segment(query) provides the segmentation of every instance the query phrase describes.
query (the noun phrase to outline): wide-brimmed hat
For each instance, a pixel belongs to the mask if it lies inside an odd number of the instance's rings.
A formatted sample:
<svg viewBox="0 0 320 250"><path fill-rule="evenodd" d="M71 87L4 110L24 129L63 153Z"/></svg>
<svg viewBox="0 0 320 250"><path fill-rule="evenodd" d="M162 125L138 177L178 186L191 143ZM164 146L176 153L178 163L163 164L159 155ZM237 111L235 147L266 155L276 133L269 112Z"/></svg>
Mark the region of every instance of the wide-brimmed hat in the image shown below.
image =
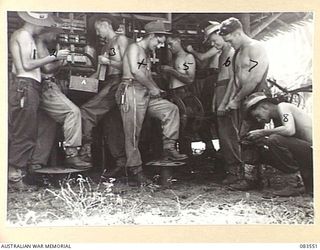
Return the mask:
<svg viewBox="0 0 320 250"><path fill-rule="evenodd" d="M252 94L244 101L244 109L246 116L249 116L250 111L254 109L257 105L263 101L267 101L274 104L278 104L278 101L274 98L268 97L265 93L261 92L256 92Z"/></svg>
<svg viewBox="0 0 320 250"><path fill-rule="evenodd" d="M61 19L52 15L52 13L44 12L17 12L19 17L25 21L25 22L39 26L48 27L57 27L61 25L63 23Z"/></svg>
<svg viewBox="0 0 320 250"><path fill-rule="evenodd" d="M222 22L218 34L222 36L225 36L233 32L238 29L242 29L242 25L240 21L237 18L231 17Z"/></svg>
<svg viewBox="0 0 320 250"><path fill-rule="evenodd" d="M219 31L220 27L220 23L215 21L209 21L210 25L205 28L204 31L204 39L203 43L206 43L208 39L213 32L215 32Z"/></svg>
<svg viewBox="0 0 320 250"><path fill-rule="evenodd" d="M144 28L146 32L146 34L154 33L161 34L172 34L172 33L168 31L170 30L169 23L166 23L160 20L156 20L158 21L153 21L146 24ZM167 25L169 26L166 26Z"/></svg>

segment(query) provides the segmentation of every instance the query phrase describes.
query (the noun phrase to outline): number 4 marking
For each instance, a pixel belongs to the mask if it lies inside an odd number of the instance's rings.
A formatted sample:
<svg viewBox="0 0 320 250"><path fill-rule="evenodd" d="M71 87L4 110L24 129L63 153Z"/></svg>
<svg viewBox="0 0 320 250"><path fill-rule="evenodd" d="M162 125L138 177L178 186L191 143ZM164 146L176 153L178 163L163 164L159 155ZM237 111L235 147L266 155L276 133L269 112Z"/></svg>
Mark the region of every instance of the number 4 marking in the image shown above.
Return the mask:
<svg viewBox="0 0 320 250"><path fill-rule="evenodd" d="M138 66L139 64L138 68L139 70L141 66L147 66L147 63L144 64L144 60L145 60L144 58L141 62L137 62Z"/></svg>

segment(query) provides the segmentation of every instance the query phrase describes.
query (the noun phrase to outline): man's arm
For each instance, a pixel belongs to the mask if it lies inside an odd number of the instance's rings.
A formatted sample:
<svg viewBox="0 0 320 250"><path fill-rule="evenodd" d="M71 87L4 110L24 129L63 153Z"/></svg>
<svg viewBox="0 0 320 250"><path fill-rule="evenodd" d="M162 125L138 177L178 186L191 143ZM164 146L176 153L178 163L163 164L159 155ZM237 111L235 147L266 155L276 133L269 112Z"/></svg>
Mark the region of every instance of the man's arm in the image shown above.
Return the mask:
<svg viewBox="0 0 320 250"><path fill-rule="evenodd" d="M135 79L147 88L149 89L151 95L156 95L160 94L160 90L156 83L155 83L151 77L149 77L150 71L150 65L147 64L148 59L147 56L143 50L139 48L137 44L132 44L128 49L127 54L130 70Z"/></svg>
<svg viewBox="0 0 320 250"><path fill-rule="evenodd" d="M193 83L195 77L195 73L196 65L194 56L192 54L188 54L186 57L186 62L182 65L185 70L184 69L184 73L182 73L173 68L169 66L165 66L163 67L163 71L169 74L180 81L184 83L189 84Z"/></svg>
<svg viewBox="0 0 320 250"><path fill-rule="evenodd" d="M268 67L269 63L266 52L263 46L259 44L254 44L249 50L248 61L244 65L242 69L242 74L241 79L246 79L239 83L242 87L238 93L234 98L234 101L239 102L252 93L252 92L261 81Z"/></svg>
<svg viewBox="0 0 320 250"><path fill-rule="evenodd" d="M43 72L48 74L53 72L57 70L61 65L62 67L62 63L66 61L59 60L61 61L56 60L58 61L56 61L49 63L46 64L42 66L42 70ZM41 59L42 58L49 56L50 54L47 47L45 45L42 41L37 41L36 45L38 50L38 55Z"/></svg>
<svg viewBox="0 0 320 250"><path fill-rule="evenodd" d="M37 59L33 59L31 55L33 47L32 46L32 40L30 40L30 35L26 32L22 32L17 36L17 40L15 41L19 47L20 56L22 65L25 71L31 71L37 68L39 68L48 63L54 62L54 61L58 59L53 55L49 55L42 58ZM12 56L15 57L15 55Z"/></svg>
<svg viewBox="0 0 320 250"><path fill-rule="evenodd" d="M202 53L195 51L191 45L187 46L186 50L190 53L194 55L197 59L201 61L201 62L212 57L218 53L219 53L219 50L217 48L213 47L211 48L207 51L203 53Z"/></svg>

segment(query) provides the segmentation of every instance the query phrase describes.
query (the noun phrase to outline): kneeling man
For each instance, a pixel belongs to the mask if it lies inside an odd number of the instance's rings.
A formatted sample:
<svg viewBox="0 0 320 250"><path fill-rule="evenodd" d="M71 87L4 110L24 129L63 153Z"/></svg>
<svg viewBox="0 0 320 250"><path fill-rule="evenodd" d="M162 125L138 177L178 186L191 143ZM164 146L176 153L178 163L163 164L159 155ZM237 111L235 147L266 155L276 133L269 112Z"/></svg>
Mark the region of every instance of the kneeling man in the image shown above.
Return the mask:
<svg viewBox="0 0 320 250"><path fill-rule="evenodd" d="M272 119L275 127L271 129L260 129L249 131L244 140L257 146L261 154L261 158L263 162L276 168L286 173L294 173L300 171L304 184L306 193L313 194L313 168L312 145L312 120L305 112L294 105L290 103L277 103L274 99L268 98L263 92L256 92L248 97L245 103L245 107L250 118L255 119L260 123L264 124L269 123ZM299 193L296 187L288 187L284 190L274 193L280 196L293 196Z"/></svg>

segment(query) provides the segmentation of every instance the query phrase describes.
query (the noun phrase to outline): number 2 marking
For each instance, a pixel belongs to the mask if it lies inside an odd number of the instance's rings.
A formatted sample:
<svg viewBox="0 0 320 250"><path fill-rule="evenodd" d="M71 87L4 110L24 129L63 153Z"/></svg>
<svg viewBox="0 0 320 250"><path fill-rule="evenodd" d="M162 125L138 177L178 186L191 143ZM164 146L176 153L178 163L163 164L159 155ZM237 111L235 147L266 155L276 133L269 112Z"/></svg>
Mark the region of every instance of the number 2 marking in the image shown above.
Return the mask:
<svg viewBox="0 0 320 250"><path fill-rule="evenodd" d="M51 56L54 55L56 55L56 51L57 50L53 49L49 52Z"/></svg>
<svg viewBox="0 0 320 250"><path fill-rule="evenodd" d="M251 63L252 62L256 64L252 66L249 70L249 72L258 65L258 61L257 61L250 59Z"/></svg>

